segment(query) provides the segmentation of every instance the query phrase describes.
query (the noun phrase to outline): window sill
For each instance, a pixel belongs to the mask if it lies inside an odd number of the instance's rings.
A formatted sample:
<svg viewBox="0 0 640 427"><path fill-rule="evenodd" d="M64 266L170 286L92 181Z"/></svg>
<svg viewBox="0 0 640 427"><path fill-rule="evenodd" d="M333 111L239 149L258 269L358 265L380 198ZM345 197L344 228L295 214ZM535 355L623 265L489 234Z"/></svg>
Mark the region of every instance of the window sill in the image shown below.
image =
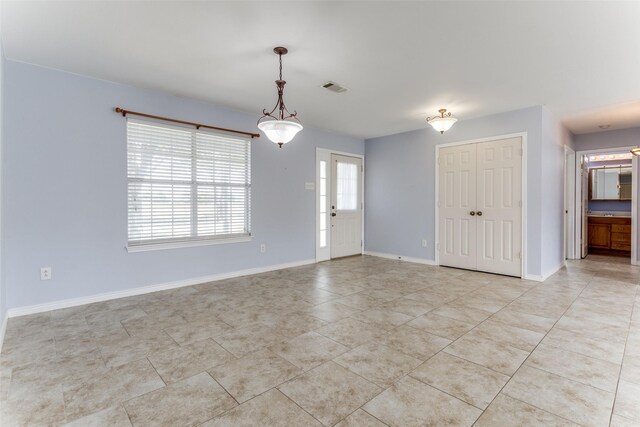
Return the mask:
<svg viewBox="0 0 640 427"><path fill-rule="evenodd" d="M182 248L204 246L224 244L239 243L249 242L253 239L250 235L243 237L239 237L220 239L210 239L178 242L158 243L153 243L128 246L125 247L128 253L142 252L151 251Z"/></svg>

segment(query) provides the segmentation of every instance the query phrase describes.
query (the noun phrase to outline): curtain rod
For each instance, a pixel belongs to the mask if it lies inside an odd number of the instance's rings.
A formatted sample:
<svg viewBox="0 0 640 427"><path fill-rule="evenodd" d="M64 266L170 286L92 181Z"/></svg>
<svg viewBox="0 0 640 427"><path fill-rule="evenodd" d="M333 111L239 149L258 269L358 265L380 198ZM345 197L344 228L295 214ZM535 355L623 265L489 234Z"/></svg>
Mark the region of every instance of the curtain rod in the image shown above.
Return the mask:
<svg viewBox="0 0 640 427"><path fill-rule="evenodd" d="M236 130L217 127L203 124L185 121L174 119L158 116L122 109L121 107L116 107L115 110L116 113L120 113L124 118L128 115L133 115L155 119L165 121L183 124L193 126L197 129L204 128L227 132L241 134L249 136L252 138L259 138L261 134L247 132Z"/></svg>

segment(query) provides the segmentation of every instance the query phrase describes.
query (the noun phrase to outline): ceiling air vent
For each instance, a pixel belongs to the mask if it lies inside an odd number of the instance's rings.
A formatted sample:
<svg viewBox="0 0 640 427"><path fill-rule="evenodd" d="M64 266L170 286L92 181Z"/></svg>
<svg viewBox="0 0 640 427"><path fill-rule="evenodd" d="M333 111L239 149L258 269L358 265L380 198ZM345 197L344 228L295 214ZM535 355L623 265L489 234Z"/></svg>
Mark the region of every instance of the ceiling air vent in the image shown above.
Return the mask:
<svg viewBox="0 0 640 427"><path fill-rule="evenodd" d="M348 89L334 82L330 81L329 81L322 85L322 87L330 91L338 93L346 92Z"/></svg>

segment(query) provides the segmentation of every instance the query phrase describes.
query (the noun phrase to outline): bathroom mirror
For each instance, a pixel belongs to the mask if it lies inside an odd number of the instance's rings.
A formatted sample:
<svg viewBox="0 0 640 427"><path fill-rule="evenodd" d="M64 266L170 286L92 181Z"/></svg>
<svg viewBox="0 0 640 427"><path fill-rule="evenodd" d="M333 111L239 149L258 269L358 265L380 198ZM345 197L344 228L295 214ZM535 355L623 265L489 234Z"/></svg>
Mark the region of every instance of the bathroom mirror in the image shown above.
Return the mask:
<svg viewBox="0 0 640 427"><path fill-rule="evenodd" d="M612 167L606 167L590 169L590 184L589 186L590 200L631 200L632 166L614 166Z"/></svg>

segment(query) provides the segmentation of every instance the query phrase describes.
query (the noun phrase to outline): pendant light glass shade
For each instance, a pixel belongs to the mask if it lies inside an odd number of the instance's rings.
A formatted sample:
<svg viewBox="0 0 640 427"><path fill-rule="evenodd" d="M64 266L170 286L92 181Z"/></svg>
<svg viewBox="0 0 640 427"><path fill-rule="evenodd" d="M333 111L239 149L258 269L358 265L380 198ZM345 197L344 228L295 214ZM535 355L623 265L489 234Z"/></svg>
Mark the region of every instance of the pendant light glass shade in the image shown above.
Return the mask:
<svg viewBox="0 0 640 427"><path fill-rule="evenodd" d="M633 155L637 156L640 156L640 146L634 148L630 151Z"/></svg>
<svg viewBox="0 0 640 427"><path fill-rule="evenodd" d="M278 98L275 106L271 111L263 110L263 116L258 120L257 125L260 130L264 132L268 139L277 144L281 148L285 144L291 141L297 133L301 131L304 127L299 123L296 110L292 114L286 107L284 101L284 89L286 82L282 77L282 55L287 55L288 51L285 47L276 47L273 51L279 56L279 79L275 81L277 89Z"/></svg>
<svg viewBox="0 0 640 427"><path fill-rule="evenodd" d="M436 131L443 133L451 128L453 124L457 122L457 119L453 117L437 117L428 122Z"/></svg>
<svg viewBox="0 0 640 427"><path fill-rule="evenodd" d="M303 130L303 126L299 123L285 120L268 120L259 123L258 128L265 133L268 139L275 143L280 145L285 144L291 141L299 131Z"/></svg>
<svg viewBox="0 0 640 427"><path fill-rule="evenodd" d="M446 109L439 109L440 116L431 117L427 118L427 122L437 131L441 133L441 134L450 129L457 121L456 117L452 117L450 111L448 114Z"/></svg>

